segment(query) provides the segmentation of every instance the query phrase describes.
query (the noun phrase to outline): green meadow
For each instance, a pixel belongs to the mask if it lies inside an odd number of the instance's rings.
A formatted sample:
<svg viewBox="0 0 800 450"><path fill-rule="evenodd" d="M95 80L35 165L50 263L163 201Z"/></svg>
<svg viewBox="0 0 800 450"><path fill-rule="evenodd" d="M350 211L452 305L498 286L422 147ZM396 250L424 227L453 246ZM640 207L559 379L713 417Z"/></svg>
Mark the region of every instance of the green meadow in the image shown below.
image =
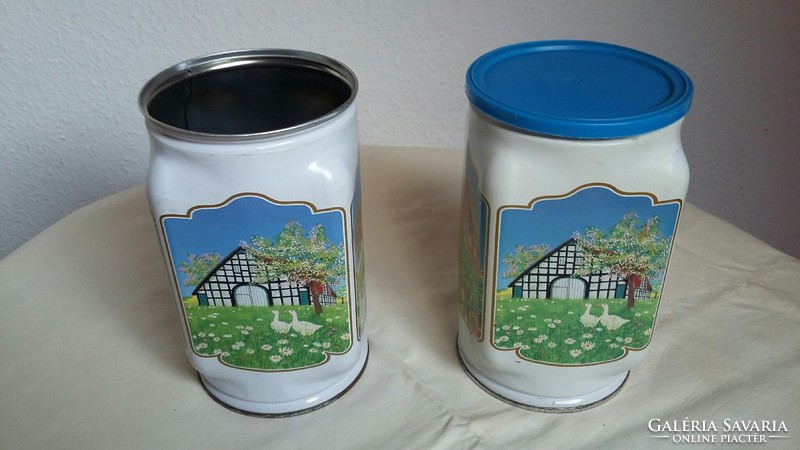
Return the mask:
<svg viewBox="0 0 800 450"><path fill-rule="evenodd" d="M564 365L590 364L618 359L624 355L627 349L635 350L645 348L650 341L658 304L658 300L639 300L633 309L627 310L626 299L590 299L576 300L554 299L519 299L510 297L510 289L497 293L493 329L493 344L500 349L516 349L523 358L541 362ZM593 328L582 325L580 318L586 310L586 302L591 305L590 315L599 316L603 314L602 303L609 304L609 313L630 321L615 330L608 330L598 322Z"/></svg>
<svg viewBox="0 0 800 450"><path fill-rule="evenodd" d="M285 370L317 365L327 360L329 354L346 352L352 343L347 305L325 306L322 315L314 316L313 306L240 307L218 306L196 306L189 303L184 305L195 353L205 356L217 356L226 364L233 366L266 370ZM270 327L276 309L280 314L280 321L291 322L290 310L296 311L300 321L307 321L323 326L310 336L303 336L293 330L286 333L278 333Z"/></svg>

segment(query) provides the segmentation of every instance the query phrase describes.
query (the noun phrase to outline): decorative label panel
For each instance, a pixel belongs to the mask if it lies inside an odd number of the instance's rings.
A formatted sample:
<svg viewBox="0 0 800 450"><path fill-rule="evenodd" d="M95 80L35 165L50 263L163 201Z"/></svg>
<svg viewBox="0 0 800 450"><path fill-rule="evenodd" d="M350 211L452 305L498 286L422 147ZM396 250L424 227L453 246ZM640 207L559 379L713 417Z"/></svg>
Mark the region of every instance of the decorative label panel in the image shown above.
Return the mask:
<svg viewBox="0 0 800 450"><path fill-rule="evenodd" d="M590 184L563 195L534 198L528 205L506 206L499 208L497 215L496 263L491 342L496 349L515 351L522 360L557 365L584 365L601 363L623 358L629 352L644 349L651 340L672 244L681 206L681 200L660 201L650 193L625 193L608 184Z"/></svg>
<svg viewBox="0 0 800 450"><path fill-rule="evenodd" d="M184 215L163 215L160 220L184 314L193 349L198 355L217 358L225 365L258 370L290 370L322 364L328 361L331 355L347 352L353 343L350 315L351 288L348 283L349 246L344 209L320 210L308 202L279 202L262 195L246 193L235 196L220 204L194 207Z"/></svg>

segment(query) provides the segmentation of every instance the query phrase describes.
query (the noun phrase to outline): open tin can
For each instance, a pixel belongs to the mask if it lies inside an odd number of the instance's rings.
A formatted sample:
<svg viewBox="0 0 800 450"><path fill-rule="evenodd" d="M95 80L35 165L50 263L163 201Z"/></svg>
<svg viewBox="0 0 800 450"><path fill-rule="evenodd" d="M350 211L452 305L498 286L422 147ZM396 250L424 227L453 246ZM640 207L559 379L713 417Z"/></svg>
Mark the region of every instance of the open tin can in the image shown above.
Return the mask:
<svg viewBox="0 0 800 450"><path fill-rule="evenodd" d="M358 84L354 73L340 62L318 54L291 50L244 50L211 55L180 63L156 75L142 90L138 101L149 131L151 155L147 191L168 271L188 357L210 395L227 407L244 413L271 416L291 415L319 408L346 392L358 379L366 364L368 348L364 325L364 278L356 101Z"/></svg>
<svg viewBox="0 0 800 450"><path fill-rule="evenodd" d="M655 332L657 313L662 302L669 259L690 175L680 138L681 125L692 101L693 87L690 78L673 64L636 50L603 43L578 41L546 41L517 44L491 51L475 61L467 72L467 93L470 103L461 226L459 355L468 375L489 393L523 408L557 411L577 411L604 402L624 384L631 369L645 359Z"/></svg>

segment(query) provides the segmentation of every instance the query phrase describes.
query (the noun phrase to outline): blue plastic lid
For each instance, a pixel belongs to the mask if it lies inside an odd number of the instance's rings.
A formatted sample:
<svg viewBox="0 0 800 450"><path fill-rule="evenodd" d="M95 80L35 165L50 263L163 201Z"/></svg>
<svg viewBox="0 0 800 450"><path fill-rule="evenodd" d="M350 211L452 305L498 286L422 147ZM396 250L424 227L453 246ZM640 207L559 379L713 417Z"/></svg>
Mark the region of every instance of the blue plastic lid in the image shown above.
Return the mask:
<svg viewBox="0 0 800 450"><path fill-rule="evenodd" d="M674 65L648 54L621 46L589 41L539 41L512 45L494 50L478 58L467 71L467 96L474 106L487 115L507 125L533 133L577 139L607 139L639 135L662 128L681 119L690 109L694 88L689 77Z"/></svg>

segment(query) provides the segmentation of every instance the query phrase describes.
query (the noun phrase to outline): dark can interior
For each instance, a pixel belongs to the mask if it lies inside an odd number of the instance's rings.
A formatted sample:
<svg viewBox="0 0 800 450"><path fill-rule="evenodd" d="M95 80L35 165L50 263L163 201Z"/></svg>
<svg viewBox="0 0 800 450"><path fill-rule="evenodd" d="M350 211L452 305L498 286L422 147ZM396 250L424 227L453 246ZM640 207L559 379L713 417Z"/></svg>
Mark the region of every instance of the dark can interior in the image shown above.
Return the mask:
<svg viewBox="0 0 800 450"><path fill-rule="evenodd" d="M334 111L350 99L353 89L346 81L332 73L300 65L276 64L262 64L222 68L198 74L193 74L170 85L156 94L148 104L147 111L152 118L166 125L194 132L224 135L240 135L264 133L296 127L316 120Z"/></svg>

